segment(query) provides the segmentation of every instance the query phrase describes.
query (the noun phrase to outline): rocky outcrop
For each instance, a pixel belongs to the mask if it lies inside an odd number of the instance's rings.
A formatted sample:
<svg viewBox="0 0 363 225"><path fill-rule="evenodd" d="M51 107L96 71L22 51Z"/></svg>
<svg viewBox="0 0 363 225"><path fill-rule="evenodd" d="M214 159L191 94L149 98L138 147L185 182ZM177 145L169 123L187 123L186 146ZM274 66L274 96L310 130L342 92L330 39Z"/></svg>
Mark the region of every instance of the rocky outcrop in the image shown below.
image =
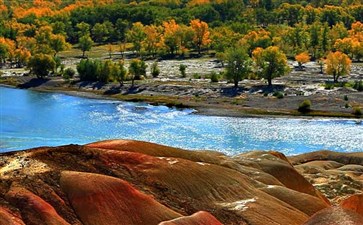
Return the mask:
<svg viewBox="0 0 363 225"><path fill-rule="evenodd" d="M348 209L346 209L339 207L330 207L320 211L314 215L307 221L302 225L346 225L362 225L363 221L363 216L360 215Z"/></svg>
<svg viewBox="0 0 363 225"><path fill-rule="evenodd" d="M344 200L340 203L341 207L352 210L358 213L363 216L363 194L357 194L359 195L354 195Z"/></svg>
<svg viewBox="0 0 363 225"><path fill-rule="evenodd" d="M222 225L216 218L209 213L204 211L200 211L190 216L179 217L179 218L172 220L163 222L158 225Z"/></svg>
<svg viewBox="0 0 363 225"><path fill-rule="evenodd" d="M67 224L108 225L119 224L162 225L243 224L260 225L279 224L300 225L316 213L330 206L326 198L295 170L285 156L279 153L272 153L257 151L230 157L212 151L189 151L145 142L126 140L113 140L89 144L85 146L73 145L49 148L45 147L19 152L1 154L0 169L0 224Z"/></svg>
<svg viewBox="0 0 363 225"><path fill-rule="evenodd" d="M318 151L291 157L289 159L296 169L300 173L321 192L333 202L333 204L338 204L348 196L356 194L363 194L363 152L347 153L341 153L329 151Z"/></svg>

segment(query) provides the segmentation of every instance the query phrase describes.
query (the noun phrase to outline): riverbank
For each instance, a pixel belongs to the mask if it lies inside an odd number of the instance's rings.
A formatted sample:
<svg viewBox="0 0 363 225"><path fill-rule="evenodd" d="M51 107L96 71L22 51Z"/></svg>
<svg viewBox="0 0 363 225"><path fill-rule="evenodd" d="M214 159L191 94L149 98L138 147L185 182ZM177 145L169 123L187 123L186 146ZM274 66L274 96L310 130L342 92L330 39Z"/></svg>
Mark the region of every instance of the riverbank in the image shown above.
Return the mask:
<svg viewBox="0 0 363 225"><path fill-rule="evenodd" d="M285 85L275 85L271 87L256 83L252 84L250 82L237 89L226 83L211 83L207 82L159 80L147 80L137 81L135 86L131 88L131 84L127 82L121 87L117 84L113 83L107 84L95 82L66 81L58 77L54 77L41 80L27 76L9 76L0 78L1 84L19 88L30 89L40 91L51 91L67 93L68 94L91 98L96 98L113 99L136 102L147 102L154 105L163 104L171 107L188 108L192 108L196 109L198 113L205 115L222 116L243 117L248 116L272 116L327 117L359 118L361 116L354 114L353 109L357 107L363 108L363 93L354 90L350 88L337 88L333 90L326 90L322 87L305 85L305 91L309 90L309 96L293 94L299 89ZM311 111L306 113L300 113L297 109L300 103L308 98L312 102ZM283 97L273 96L279 92L283 93Z"/></svg>
<svg viewBox="0 0 363 225"><path fill-rule="evenodd" d="M207 151L190 151L144 142L128 140L110 140L83 145L75 145L35 148L30 150L0 154L0 175L2 179L0 186L0 222L7 224L107 224L148 225L175 224L201 224L226 225L243 224L258 225L287 224L291 225L312 224L319 224L319 217L323 216L332 218L337 217L336 224L347 223L357 225L363 220L362 205L363 201L361 171L363 164L363 153L351 153L317 152L287 158L279 152L258 151L248 152L230 157L217 152ZM314 174L313 169L320 171ZM302 169L304 177L300 174Z"/></svg>

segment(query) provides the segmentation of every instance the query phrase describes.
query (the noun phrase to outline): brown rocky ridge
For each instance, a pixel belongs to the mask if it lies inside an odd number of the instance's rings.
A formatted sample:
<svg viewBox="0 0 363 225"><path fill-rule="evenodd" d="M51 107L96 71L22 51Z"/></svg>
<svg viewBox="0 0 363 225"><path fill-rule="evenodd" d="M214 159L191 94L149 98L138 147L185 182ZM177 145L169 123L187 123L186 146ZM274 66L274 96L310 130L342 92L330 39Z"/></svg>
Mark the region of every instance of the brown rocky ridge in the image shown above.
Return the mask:
<svg viewBox="0 0 363 225"><path fill-rule="evenodd" d="M44 147L16 152L2 153L0 159L0 224L31 224L61 225L65 224L106 225L118 224L129 225L195 225L246 224L257 225L280 224L284 225L319 224L327 218L333 218L344 215L341 221L352 224L363 224L362 205L362 195L355 195L342 201L340 206L331 207L330 201L317 189L303 176L292 166L298 164L299 171L307 162L303 160L309 157L309 162L326 159L316 159L310 155L299 158L286 158L282 153L257 151L244 153L233 157L210 151L189 151L140 141L122 140L111 140L84 145L71 145L56 147ZM363 153L347 154L342 153L340 158L348 157L350 160L337 162L351 169L351 163L363 166ZM354 173L359 179L362 175L354 168ZM361 180L351 178L358 184ZM359 193L358 187L354 193Z"/></svg>

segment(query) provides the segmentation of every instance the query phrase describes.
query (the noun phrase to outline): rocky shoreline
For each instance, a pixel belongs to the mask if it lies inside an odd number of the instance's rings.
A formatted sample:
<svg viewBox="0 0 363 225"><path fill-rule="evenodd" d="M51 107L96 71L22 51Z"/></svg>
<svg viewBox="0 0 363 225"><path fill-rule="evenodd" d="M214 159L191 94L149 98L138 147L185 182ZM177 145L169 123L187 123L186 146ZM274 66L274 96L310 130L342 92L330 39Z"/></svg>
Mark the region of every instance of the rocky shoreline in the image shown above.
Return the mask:
<svg viewBox="0 0 363 225"><path fill-rule="evenodd" d="M278 152L253 151L230 157L217 152L207 151L189 151L145 142L128 140L110 140L83 145L71 145L56 147L45 147L16 152L2 153L0 159L0 224L86 224L165 225L240 224L259 225L280 224L285 225L316 224L362 224L363 220L363 153L340 153L323 151L287 157Z"/></svg>

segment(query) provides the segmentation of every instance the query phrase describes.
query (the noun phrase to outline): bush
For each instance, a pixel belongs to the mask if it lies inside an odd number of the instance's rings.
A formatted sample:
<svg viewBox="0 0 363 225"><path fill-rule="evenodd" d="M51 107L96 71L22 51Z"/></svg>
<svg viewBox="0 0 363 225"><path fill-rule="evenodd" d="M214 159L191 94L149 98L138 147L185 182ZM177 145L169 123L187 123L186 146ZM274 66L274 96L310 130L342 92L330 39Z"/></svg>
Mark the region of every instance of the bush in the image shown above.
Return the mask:
<svg viewBox="0 0 363 225"><path fill-rule="evenodd" d="M360 81L356 81L353 86L353 88L357 90L358 91L363 91L363 82L361 79Z"/></svg>
<svg viewBox="0 0 363 225"><path fill-rule="evenodd" d="M39 78L43 78L48 75L50 71L54 71L54 70L56 66L56 62L55 62L53 57L49 55L43 54L36 54L30 58L30 60L28 64L28 68Z"/></svg>
<svg viewBox="0 0 363 225"><path fill-rule="evenodd" d="M353 110L353 114L357 116L359 116L363 115L362 111L360 107L354 107Z"/></svg>
<svg viewBox="0 0 363 225"><path fill-rule="evenodd" d="M334 89L335 85L334 83L325 83L324 87L325 87L326 90L329 90Z"/></svg>
<svg viewBox="0 0 363 225"><path fill-rule="evenodd" d="M73 78L76 72L75 70L71 68L67 68L67 70L66 68L63 74L63 78L65 79L68 79Z"/></svg>
<svg viewBox="0 0 363 225"><path fill-rule="evenodd" d="M201 79L201 75L197 73L194 73L193 76L194 79Z"/></svg>
<svg viewBox="0 0 363 225"><path fill-rule="evenodd" d="M285 96L284 95L282 92L278 91L276 92L274 92L273 95L274 96L279 99L281 99Z"/></svg>
<svg viewBox="0 0 363 225"><path fill-rule="evenodd" d="M180 64L179 69L180 73L181 71L181 75L184 79L186 76L186 70L187 66L183 64Z"/></svg>
<svg viewBox="0 0 363 225"><path fill-rule="evenodd" d="M218 82L219 80L218 74L217 73L213 71L214 72L211 72L210 76L211 82Z"/></svg>
<svg viewBox="0 0 363 225"><path fill-rule="evenodd" d="M304 113L306 113L311 111L311 105L312 105L310 100L307 99L305 100L301 103L299 104L298 111Z"/></svg>
<svg viewBox="0 0 363 225"><path fill-rule="evenodd" d="M347 101L349 100L347 95L344 95L344 100Z"/></svg>
<svg viewBox="0 0 363 225"><path fill-rule="evenodd" d="M160 68L159 70L158 64L159 63L155 62L151 65L151 73L153 78L154 76L154 78L158 77L160 73Z"/></svg>

